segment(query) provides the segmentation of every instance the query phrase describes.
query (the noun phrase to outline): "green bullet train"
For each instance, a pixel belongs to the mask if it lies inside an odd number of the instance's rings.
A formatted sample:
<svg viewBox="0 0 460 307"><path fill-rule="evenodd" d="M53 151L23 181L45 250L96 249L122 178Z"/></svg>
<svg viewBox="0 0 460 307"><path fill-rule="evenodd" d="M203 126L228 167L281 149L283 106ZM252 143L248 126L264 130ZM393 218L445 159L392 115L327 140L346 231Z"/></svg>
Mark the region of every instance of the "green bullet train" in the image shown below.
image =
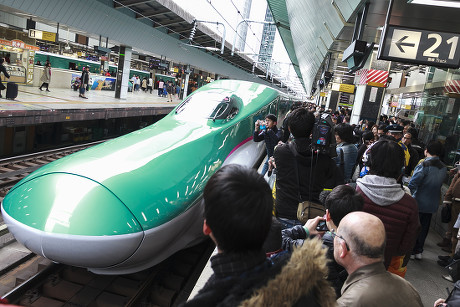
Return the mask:
<svg viewBox="0 0 460 307"><path fill-rule="evenodd" d="M254 123L269 113L278 114L280 124L293 101L282 93L272 88L256 83L232 80L217 80L197 90L190 95L161 120L145 128L62 158L42 167L25 178L9 191L1 205L2 216L10 231L18 241L32 251L56 262L87 268L93 272L101 274L124 274L143 270L162 261L177 251L197 243L205 238L202 233L203 211L201 199L203 189L208 179L223 165L234 163L254 168L265 154L265 142L253 142Z"/></svg>

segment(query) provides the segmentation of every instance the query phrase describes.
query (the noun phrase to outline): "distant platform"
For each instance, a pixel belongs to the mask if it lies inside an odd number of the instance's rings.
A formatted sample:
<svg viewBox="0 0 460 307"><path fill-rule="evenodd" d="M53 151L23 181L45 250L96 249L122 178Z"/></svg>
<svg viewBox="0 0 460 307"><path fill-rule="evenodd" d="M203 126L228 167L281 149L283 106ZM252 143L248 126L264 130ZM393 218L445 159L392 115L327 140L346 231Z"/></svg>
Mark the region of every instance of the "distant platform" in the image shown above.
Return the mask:
<svg viewBox="0 0 460 307"><path fill-rule="evenodd" d="M17 126L56 122L101 119L168 114L180 101L178 98L174 97L172 102L168 102L168 98L164 97L159 97L155 89L152 93L139 91L137 92L128 92L127 99L121 99L115 98L115 91L109 91L91 90L86 93L87 100L79 97L79 92L71 89L50 88L50 93L44 90L40 91L37 87L27 86L19 86L19 90L18 97L14 100L5 99L6 91L2 91L3 98L0 98L0 126Z"/></svg>

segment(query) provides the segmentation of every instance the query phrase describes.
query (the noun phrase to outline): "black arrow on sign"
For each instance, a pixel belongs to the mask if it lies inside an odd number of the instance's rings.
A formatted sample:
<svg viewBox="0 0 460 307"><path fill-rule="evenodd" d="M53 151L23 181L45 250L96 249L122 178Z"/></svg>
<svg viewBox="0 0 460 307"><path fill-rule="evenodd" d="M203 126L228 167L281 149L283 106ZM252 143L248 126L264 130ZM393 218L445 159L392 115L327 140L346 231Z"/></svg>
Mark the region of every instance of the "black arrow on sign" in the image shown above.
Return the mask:
<svg viewBox="0 0 460 307"><path fill-rule="evenodd" d="M399 52L405 53L404 48L403 50L402 46L412 47L415 47L415 44L413 43L406 43L408 42L404 43L403 41L409 37L407 36L403 36L402 38L395 43L398 48L401 51Z"/></svg>

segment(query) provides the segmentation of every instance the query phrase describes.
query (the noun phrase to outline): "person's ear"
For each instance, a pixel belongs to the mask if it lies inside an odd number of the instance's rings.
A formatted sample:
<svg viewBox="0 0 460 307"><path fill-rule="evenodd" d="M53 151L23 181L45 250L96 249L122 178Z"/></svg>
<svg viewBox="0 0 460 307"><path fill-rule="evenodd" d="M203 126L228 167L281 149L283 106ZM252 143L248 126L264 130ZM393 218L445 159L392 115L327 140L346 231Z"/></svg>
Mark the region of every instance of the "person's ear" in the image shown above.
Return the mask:
<svg viewBox="0 0 460 307"><path fill-rule="evenodd" d="M342 240L341 239L339 244L340 246L339 257L341 258L345 258L346 254L347 256L348 251L346 245L346 243Z"/></svg>
<svg viewBox="0 0 460 307"><path fill-rule="evenodd" d="M203 223L203 234L209 236L212 232L211 228L207 225L206 220L206 218Z"/></svg>
<svg viewBox="0 0 460 307"><path fill-rule="evenodd" d="M331 219L330 214L328 209L326 209L326 221L330 221Z"/></svg>

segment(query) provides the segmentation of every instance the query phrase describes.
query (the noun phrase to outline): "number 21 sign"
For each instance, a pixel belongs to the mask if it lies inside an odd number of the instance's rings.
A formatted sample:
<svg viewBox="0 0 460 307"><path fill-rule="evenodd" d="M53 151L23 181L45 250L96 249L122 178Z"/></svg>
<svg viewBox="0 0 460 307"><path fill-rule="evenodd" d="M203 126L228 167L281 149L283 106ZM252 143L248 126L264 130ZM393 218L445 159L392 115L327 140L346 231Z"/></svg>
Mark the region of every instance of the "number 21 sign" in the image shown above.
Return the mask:
<svg viewBox="0 0 460 307"><path fill-rule="evenodd" d="M406 28L389 25L384 31L380 44L378 59L412 63L424 65L443 67L456 68L460 67L460 46L459 42L460 34Z"/></svg>

